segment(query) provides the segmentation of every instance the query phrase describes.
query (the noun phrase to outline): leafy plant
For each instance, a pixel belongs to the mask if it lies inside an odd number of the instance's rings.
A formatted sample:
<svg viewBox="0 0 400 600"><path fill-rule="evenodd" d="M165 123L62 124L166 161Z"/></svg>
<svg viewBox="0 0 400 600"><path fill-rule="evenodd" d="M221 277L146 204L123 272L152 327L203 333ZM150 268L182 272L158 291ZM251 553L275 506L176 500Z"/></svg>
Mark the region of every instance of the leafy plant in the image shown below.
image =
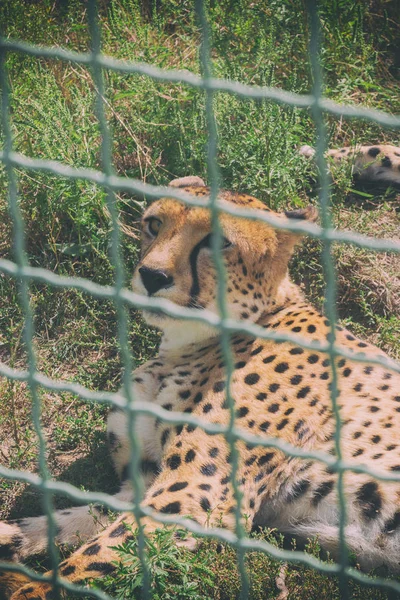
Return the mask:
<svg viewBox="0 0 400 600"><path fill-rule="evenodd" d="M185 531L164 528L156 530L152 536L146 539L146 548L147 560L151 581L151 596L153 600L174 600L178 597L182 600L198 600L212 597L213 574L207 557L192 553L178 547L176 543L176 536L182 533L186 535ZM117 598L121 600L140 599L143 585L143 570L139 556L137 530L132 530L132 538L119 546L115 547L120 559L116 566L116 570L102 586L108 591L112 591Z"/></svg>

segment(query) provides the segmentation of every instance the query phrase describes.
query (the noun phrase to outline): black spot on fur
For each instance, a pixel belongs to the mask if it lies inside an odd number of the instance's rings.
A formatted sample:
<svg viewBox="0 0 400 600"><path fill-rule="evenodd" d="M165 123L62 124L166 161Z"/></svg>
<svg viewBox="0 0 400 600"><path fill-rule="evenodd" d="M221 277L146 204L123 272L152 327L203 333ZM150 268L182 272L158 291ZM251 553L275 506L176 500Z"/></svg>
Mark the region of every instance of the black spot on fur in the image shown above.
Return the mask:
<svg viewBox="0 0 400 600"><path fill-rule="evenodd" d="M91 571L99 572L103 574L104 575L112 573L115 571L115 566L110 563L106 562L93 562L89 564L88 564L85 569L86 572Z"/></svg>
<svg viewBox="0 0 400 600"><path fill-rule="evenodd" d="M288 501L292 502L297 500L307 492L310 486L310 482L307 480L301 480L295 484L291 491L289 496Z"/></svg>
<svg viewBox="0 0 400 600"><path fill-rule="evenodd" d="M23 537L22 536L18 534L14 534L12 537L12 544L15 549L19 549L22 545L23 541Z"/></svg>
<svg viewBox="0 0 400 600"><path fill-rule="evenodd" d="M269 452L265 454L258 459L258 463L256 463L260 466L262 466L270 462L271 460L274 456L274 452Z"/></svg>
<svg viewBox="0 0 400 600"><path fill-rule="evenodd" d="M211 485L209 484L201 484L197 487L199 487L199 489L201 489L205 491L210 491L211 489Z"/></svg>
<svg viewBox="0 0 400 600"><path fill-rule="evenodd" d="M305 398L308 394L309 393L311 388L308 386L304 386L306 387L301 388L297 394L297 398Z"/></svg>
<svg viewBox="0 0 400 600"><path fill-rule="evenodd" d="M202 465L200 469L201 473L206 476L213 476L215 473L217 469L215 464L211 463L207 463L209 464Z"/></svg>
<svg viewBox="0 0 400 600"><path fill-rule="evenodd" d="M181 459L179 455L178 454L174 454L168 458L166 462L168 468L172 469L170 470L175 470L179 467L181 463Z"/></svg>
<svg viewBox="0 0 400 600"><path fill-rule="evenodd" d="M186 453L185 458L185 462L188 463L192 462L195 458L196 454L194 450L192 449L191 449Z"/></svg>
<svg viewBox="0 0 400 600"><path fill-rule="evenodd" d="M160 512L166 514L177 514L180 512L181 508L181 504L179 501L175 501L168 504L161 508L160 507Z"/></svg>
<svg viewBox="0 0 400 600"><path fill-rule="evenodd" d="M238 362L234 365L235 370L236 369L241 369L245 367L246 366L246 362L244 361L240 361Z"/></svg>
<svg viewBox="0 0 400 600"><path fill-rule="evenodd" d="M200 505L202 509L204 512L208 512L211 508L211 505L207 497L203 496L200 500Z"/></svg>
<svg viewBox="0 0 400 600"><path fill-rule="evenodd" d="M263 363L266 364L271 363L269 362L273 362L273 361L276 357L276 355L269 355L263 359Z"/></svg>
<svg viewBox="0 0 400 600"><path fill-rule="evenodd" d="M252 356L254 356L258 354L262 351L263 347L264 346L258 346L258 347L251 351L250 354Z"/></svg>
<svg viewBox="0 0 400 600"><path fill-rule="evenodd" d="M119 537L123 535L127 532L127 528L124 522L122 522L110 533L110 538Z"/></svg>
<svg viewBox="0 0 400 600"><path fill-rule="evenodd" d="M379 147L372 147L368 149L368 155L374 158L378 155L381 151Z"/></svg>
<svg viewBox="0 0 400 600"><path fill-rule="evenodd" d="M241 407L237 410L237 414L236 412L237 417L242 418L246 416L248 414L249 410L247 407Z"/></svg>
<svg viewBox="0 0 400 600"><path fill-rule="evenodd" d="M253 385L257 383L259 381L260 377L257 373L250 373L244 378L244 382L248 385Z"/></svg>
<svg viewBox="0 0 400 600"><path fill-rule="evenodd" d="M363 515L365 519L370 520L379 516L382 506L382 499L378 485L375 481L370 481L361 486L357 492L356 497Z"/></svg>
<svg viewBox="0 0 400 600"><path fill-rule="evenodd" d="M186 488L188 486L188 482L184 481L182 482L177 482L171 485L168 489L169 492L174 492L179 491Z"/></svg>
<svg viewBox="0 0 400 600"><path fill-rule="evenodd" d="M4 560L12 560L14 555L14 551L15 549L13 544L1 544L0 547L0 558Z"/></svg>
<svg viewBox="0 0 400 600"><path fill-rule="evenodd" d="M213 387L213 391L217 393L223 391L225 387L225 382L223 381L218 381L220 382L216 382Z"/></svg>
<svg viewBox="0 0 400 600"><path fill-rule="evenodd" d="M100 544L92 544L92 545L86 548L83 552L84 555L91 556L96 555L100 552L101 548Z"/></svg>
<svg viewBox="0 0 400 600"><path fill-rule="evenodd" d="M164 430L161 436L161 445L164 447L166 443L167 442L170 435L170 431L171 430L168 429Z"/></svg>
<svg viewBox="0 0 400 600"><path fill-rule="evenodd" d="M400 527L400 511L397 511L392 518L385 523L384 530L385 533L390 534L394 533L394 531Z"/></svg>
<svg viewBox="0 0 400 600"><path fill-rule="evenodd" d="M201 402L203 398L203 396L201 392L198 392L193 399L194 404L197 404Z"/></svg>
<svg viewBox="0 0 400 600"><path fill-rule="evenodd" d="M382 166L388 168L392 168L392 162L388 156L384 156L381 160L381 162Z"/></svg>
<svg viewBox="0 0 400 600"><path fill-rule="evenodd" d="M310 364L314 364L318 362L319 358L319 356L315 354L312 354L307 357L307 362Z"/></svg>
<svg viewBox="0 0 400 600"><path fill-rule="evenodd" d="M332 481L326 481L319 485L314 492L312 500L312 505L317 506L321 500L327 496L332 490L334 486L334 482Z"/></svg>
<svg viewBox="0 0 400 600"><path fill-rule="evenodd" d="M69 565L62 569L61 570L61 575L63 576L67 576L72 574L75 572L76 568L74 565Z"/></svg>
<svg viewBox="0 0 400 600"><path fill-rule="evenodd" d="M304 353L304 349L299 347L295 347L290 350L289 353L293 355L303 354Z"/></svg>

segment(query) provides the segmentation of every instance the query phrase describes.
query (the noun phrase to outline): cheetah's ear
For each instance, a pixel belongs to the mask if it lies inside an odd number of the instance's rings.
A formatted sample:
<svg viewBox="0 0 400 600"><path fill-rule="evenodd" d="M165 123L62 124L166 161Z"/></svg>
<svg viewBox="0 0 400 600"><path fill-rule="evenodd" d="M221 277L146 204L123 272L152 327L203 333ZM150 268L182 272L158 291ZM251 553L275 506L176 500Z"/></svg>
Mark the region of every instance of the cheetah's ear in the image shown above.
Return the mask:
<svg viewBox="0 0 400 600"><path fill-rule="evenodd" d="M318 211L313 205L309 205L305 208L293 210L285 211L285 216L290 219L303 220L307 220L311 222L315 222L318 217Z"/></svg>
<svg viewBox="0 0 400 600"><path fill-rule="evenodd" d="M281 258L281 260L288 262L293 252L296 245L300 243L304 234L291 231L280 230L277 234L278 242L278 248L277 253ZM287 219L302 220L312 222L316 221L318 217L318 211L314 206L310 205L304 208L286 211L285 210L284 215Z"/></svg>
<svg viewBox="0 0 400 600"><path fill-rule="evenodd" d="M181 187L194 186L205 187L205 183L200 177L196 176L185 176L187 177L178 178L173 180L168 184L170 187L181 188Z"/></svg>

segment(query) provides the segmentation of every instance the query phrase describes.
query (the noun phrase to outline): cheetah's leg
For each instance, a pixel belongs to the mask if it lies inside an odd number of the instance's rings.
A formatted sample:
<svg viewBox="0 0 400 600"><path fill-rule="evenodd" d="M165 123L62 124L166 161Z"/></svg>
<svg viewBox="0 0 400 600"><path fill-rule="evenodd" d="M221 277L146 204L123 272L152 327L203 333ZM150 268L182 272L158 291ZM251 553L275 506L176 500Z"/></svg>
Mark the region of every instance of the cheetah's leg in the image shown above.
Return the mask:
<svg viewBox="0 0 400 600"><path fill-rule="evenodd" d="M361 180L373 182L378 182L393 186L397 188L400 184L400 149L394 146L385 144L381 144L376 146L365 146L359 145L337 149L331 149L326 152L326 156L330 158L334 163L339 164L343 161L347 161L351 167L352 174ZM299 153L309 158L315 157L315 149L308 145L304 145L299 149Z"/></svg>
<svg viewBox="0 0 400 600"><path fill-rule="evenodd" d="M143 506L150 507L160 513L179 516L187 516L204 526L217 526L232 529L235 523L234 512L235 502L229 482L230 478L229 449L224 441L208 436L203 432L196 432L195 436L182 444L183 436L177 436L169 448L163 466L163 470L146 493ZM125 514L89 543L83 546L60 565L60 575L75 583L111 573L114 568L112 563L118 560L118 556L112 547L122 544L132 533L124 524L136 526L131 514ZM267 486L268 475L272 472L271 464L275 459L274 453L266 453L264 449L252 450L246 467L237 475L242 477L245 472L249 474L246 480L242 505L242 514L246 515L246 526L251 527L255 513L261 501L261 493ZM31 583L20 589L12 596L12 600L47 599L51 588L51 584L35 584ZM147 535L162 525L146 516L142 521ZM187 546L187 540L178 543Z"/></svg>
<svg viewBox="0 0 400 600"><path fill-rule="evenodd" d="M44 552L47 546L47 516L23 518L5 523L0 522L0 560L20 560L32 555ZM73 546L86 541L107 527L110 522L108 510L98 505L75 507L54 512L54 518L57 530L56 543ZM125 414L120 410L110 412L107 425L107 430L111 454L118 477L123 481L120 491L115 495L117 499L128 502L133 501L131 486L127 481L128 475L127 466L129 465L130 451ZM144 480L145 490L150 486L158 470L158 463L145 457L141 462L141 469Z"/></svg>
<svg viewBox="0 0 400 600"><path fill-rule="evenodd" d="M0 560L20 561L28 556L45 552L47 547L47 516L30 517L8 522L0 522ZM75 545L87 540L106 528L110 522L107 508L97 505L73 507L65 510L54 511L54 516L57 533L56 540L57 544ZM115 497L120 500L128 502L132 501L132 493L129 483L125 482Z"/></svg>
<svg viewBox="0 0 400 600"><path fill-rule="evenodd" d="M46 551L48 542L47 523L47 516L30 517L8 522L0 522L0 560L7 561L20 561L31 555L39 554ZM107 509L99 505L74 507L54 512L54 518L57 530L56 541L59 544L74 546L85 542L105 529L111 522L110 515ZM128 437L126 431L126 419L124 414L119 411L114 411L109 414L108 425L108 433L112 457L119 477L123 479L128 475L126 466L129 462L130 454ZM19 589L23 584L25 580L21 575L7 571L0 573L0 589L12 591ZM155 461L143 459L141 465L145 489L149 487L154 479L159 468ZM115 498L130 503L133 499L132 490L129 482L125 480Z"/></svg>

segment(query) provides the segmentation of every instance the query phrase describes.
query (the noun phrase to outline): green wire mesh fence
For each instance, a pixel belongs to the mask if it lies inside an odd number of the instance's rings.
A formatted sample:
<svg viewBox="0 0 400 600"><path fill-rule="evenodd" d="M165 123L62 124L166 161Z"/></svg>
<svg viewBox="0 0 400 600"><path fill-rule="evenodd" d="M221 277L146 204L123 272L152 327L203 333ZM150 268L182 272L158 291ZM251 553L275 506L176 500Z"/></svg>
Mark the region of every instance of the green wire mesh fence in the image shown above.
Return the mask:
<svg viewBox="0 0 400 600"><path fill-rule="evenodd" d="M236 547L241 581L241 598L248 598L249 586L244 563L245 553L249 551L265 552L278 560L301 563L325 573L338 575L341 598L348 598L348 579L352 578L362 584L382 587L400 595L400 583L368 576L348 566L345 537L346 505L343 490L343 477L346 470L368 474L380 480L400 481L399 475L385 473L343 461L341 453L340 418L337 402L337 381L334 357L341 356L382 365L400 373L400 365L382 357L368 358L361 354L356 356L335 345L336 301L335 275L331 247L334 242L341 242L376 251L400 253L399 243L333 230L330 215L329 184L324 156L326 139L323 113L372 121L387 127L400 128L400 117L361 107L341 106L322 96L322 75L319 60L319 24L316 0L307 0L311 35L310 52L314 86L311 95L300 95L269 87L250 86L213 77L210 56L209 29L203 0L196 0L195 7L202 35L200 50L201 76L179 71L158 69L152 65L118 60L101 54L101 43L96 0L90 0L88 6L91 52L79 53L0 38L0 81L2 92L2 125L5 145L0 154L8 179L9 208L14 228L15 262L0 258L0 271L16 279L19 285L20 300L25 320L24 335L28 358L28 371L16 370L0 362L0 374L12 380L27 382L31 393L33 422L39 443L39 475L0 467L0 477L28 483L41 491L48 522L48 543L52 572L50 580L21 565L0 562L0 568L22 572L37 581L49 580L58 594L61 589L103 600L111 598L100 590L89 590L60 579L58 575L58 554L55 542L55 524L52 516L53 496L59 493L81 503L97 502L115 511L131 510L137 520L139 535L139 555L143 570L143 598L151 598L150 582L140 518L148 514L161 523L176 523L201 536L213 536ZM267 100L282 104L311 110L317 131L317 156L321 182L320 202L321 226L309 223L295 223L284 227L322 240L326 288L326 311L332 332L327 343L307 342L297 336L277 334L259 326L230 319L226 307L224 283L224 266L219 250L221 238L218 216L221 211L252 220L262 220L278 228L282 227L279 220L268 214L257 215L246 209L222 206L218 201L219 177L217 163L218 139L213 108L213 97L217 91L259 101ZM179 307L166 300L141 297L124 288L125 275L120 250L120 234L115 193L123 190L158 198L168 195L192 206L201 205L199 200L175 188L162 188L119 176L113 171L111 138L104 110L105 89L103 75L104 70L143 75L158 80L178 83L201 89L205 92L208 136L207 160L210 185L210 208L213 232L213 254L218 276L218 314ZM331 400L336 422L335 457L312 450L307 452L275 438L259 437L237 429L235 423L235 403L229 392L229 383L233 368L229 337L235 332L244 332L260 338L293 342L306 348L324 351L330 355L332 374ZM281 550L267 542L248 538L241 523L241 495L236 476L238 461L236 442L239 438L249 444L280 449L288 455L322 462L336 472L340 513L338 564L328 564L302 552ZM227 396L230 419L227 427L202 421L188 414L173 412L135 400L131 384L132 361L129 350L127 309L131 306L161 311L171 316L205 322L219 330L226 370ZM53 161L29 158L13 151L6 59L8 51L86 65L91 71L96 90L96 111L102 138L101 156L102 171L72 167ZM149 414L171 424L191 424L200 427L210 435L224 434L230 446L232 459L231 479L236 503L234 531L204 528L190 520L162 515L140 505L144 493L139 468L139 450L133 427L137 414ZM45 269L29 266L25 246L24 225L18 203L16 167L31 171L40 171L66 178L90 181L104 188L112 225L111 255L115 271L115 286L102 286L86 279L60 276ZM79 384L49 378L38 371L33 344L34 327L29 292L30 281L42 282L55 287L77 289L95 297L114 300L118 318L118 335L124 369L122 392L117 393L91 391ZM40 422L41 408L39 387L54 391L68 391L85 400L113 405L127 412L132 453L130 466L135 502L130 505L104 493L83 492L68 483L52 481L46 462L46 445Z"/></svg>

